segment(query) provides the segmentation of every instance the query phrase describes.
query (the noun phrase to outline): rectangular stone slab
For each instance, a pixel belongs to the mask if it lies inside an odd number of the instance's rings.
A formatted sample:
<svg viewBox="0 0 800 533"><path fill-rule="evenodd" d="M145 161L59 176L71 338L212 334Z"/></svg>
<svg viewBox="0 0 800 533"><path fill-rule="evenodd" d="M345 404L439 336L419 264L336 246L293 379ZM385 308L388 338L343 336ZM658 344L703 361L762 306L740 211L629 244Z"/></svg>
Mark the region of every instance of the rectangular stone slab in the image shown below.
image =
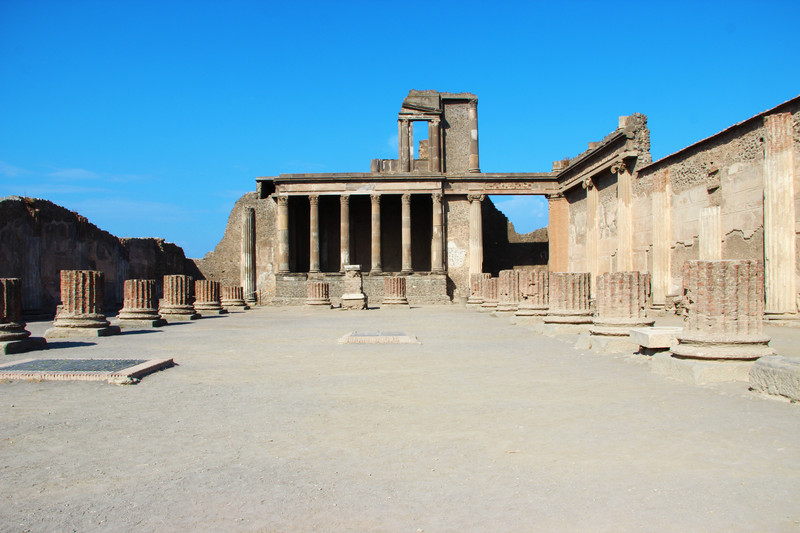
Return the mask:
<svg viewBox="0 0 800 533"><path fill-rule="evenodd" d="M680 334L683 328L677 327L645 327L643 328L632 328L630 331L630 338L633 343L646 348L657 349L667 349L677 344L677 335Z"/></svg>
<svg viewBox="0 0 800 533"><path fill-rule="evenodd" d="M92 381L105 381L116 384L135 384L146 375L162 369L175 365L172 359L133 360L128 359L26 359L0 365L0 379L22 380L60 381L69 380Z"/></svg>

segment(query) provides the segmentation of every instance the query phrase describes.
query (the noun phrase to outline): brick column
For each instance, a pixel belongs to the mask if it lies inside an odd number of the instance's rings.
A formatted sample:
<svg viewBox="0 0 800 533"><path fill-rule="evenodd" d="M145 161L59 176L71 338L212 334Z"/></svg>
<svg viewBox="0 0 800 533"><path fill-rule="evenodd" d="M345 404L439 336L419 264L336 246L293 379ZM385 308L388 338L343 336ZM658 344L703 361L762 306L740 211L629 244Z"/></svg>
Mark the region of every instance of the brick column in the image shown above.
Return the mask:
<svg viewBox="0 0 800 533"><path fill-rule="evenodd" d="M491 274L487 273L478 273L474 274L470 274L470 294L467 303L467 308L476 308L481 306L484 302L483 295L483 285L487 279L491 278Z"/></svg>
<svg viewBox="0 0 800 533"><path fill-rule="evenodd" d="M309 195L310 212L309 225L310 223L309 264L309 273L320 273L320 253L319 230L319 195Z"/></svg>
<svg viewBox="0 0 800 533"><path fill-rule="evenodd" d="M166 323L159 315L157 306L156 281L143 279L129 279L124 282L123 308L119 312L118 319L120 326L147 327L159 327Z"/></svg>
<svg viewBox="0 0 800 533"><path fill-rule="evenodd" d="M380 210L380 194L372 194L371 197L371 269L370 273L382 273L381 252L381 233Z"/></svg>
<svg viewBox="0 0 800 533"><path fill-rule="evenodd" d="M522 298L515 316L544 316L547 312L549 305L549 272L542 270L527 270L520 273L520 287Z"/></svg>
<svg viewBox="0 0 800 533"><path fill-rule="evenodd" d="M442 201L442 195L440 192L432 193L432 204L433 208L432 217L432 227L431 258L431 271L435 274L444 274L443 257L443 224Z"/></svg>
<svg viewBox="0 0 800 533"><path fill-rule="evenodd" d="M277 196L277 221L278 243L278 273L289 273L289 229L288 196Z"/></svg>
<svg viewBox="0 0 800 533"><path fill-rule="evenodd" d="M628 337L631 328L652 326L654 321L647 318L646 309L649 305L650 295L650 273L642 273L635 271L626 272L604 273L598 278L597 301L597 313L593 320L593 326L590 330L591 335L606 336Z"/></svg>
<svg viewBox="0 0 800 533"><path fill-rule="evenodd" d="M223 286L221 289L221 306L228 311L243 311L251 308L246 303L244 299L244 294L243 287L239 286Z"/></svg>
<svg viewBox="0 0 800 533"><path fill-rule="evenodd" d="M350 196L345 194L340 196L340 266L341 272L344 272L345 265L350 264L350 226L349 203Z"/></svg>
<svg viewBox="0 0 800 533"><path fill-rule="evenodd" d="M193 320L199 318L192 304L192 298L191 294L192 286L192 277L185 275L165 275L163 279L163 297L159 307L159 314L168 322L179 322Z"/></svg>
<svg viewBox="0 0 800 533"><path fill-rule="evenodd" d="M45 338L32 337L30 332L26 330L25 323L22 319L22 281L18 278L0 278L0 355L19 353L46 348L46 342Z"/></svg>
<svg viewBox="0 0 800 533"><path fill-rule="evenodd" d="M468 113L468 126L470 130L469 159L469 172L480 173L479 158L478 129L477 100L472 100L469 102Z"/></svg>
<svg viewBox="0 0 800 533"><path fill-rule="evenodd" d="M469 220L469 274L478 274L482 273L483 267L483 244L482 221L482 201L485 199L485 195L475 194L469 194L467 197L470 203Z"/></svg>
<svg viewBox="0 0 800 533"><path fill-rule="evenodd" d="M512 314L517 311L521 297L520 290L520 270L500 270L498 280L498 304L495 312L497 315Z"/></svg>
<svg viewBox="0 0 800 533"><path fill-rule="evenodd" d="M568 252L569 238L569 204L562 194L548 195L548 212L549 216L548 227L549 252L548 256L548 269L551 271L567 271L569 268L569 256Z"/></svg>
<svg viewBox="0 0 800 533"><path fill-rule="evenodd" d="M403 194L401 197L402 219L401 226L401 237L402 267L401 274L412 274L411 232L411 211L410 204L411 194Z"/></svg>
<svg viewBox="0 0 800 533"><path fill-rule="evenodd" d="M226 314L228 312L221 306L220 295L220 283L216 281L206 280L197 280L194 287L195 296L194 307L196 312L202 316Z"/></svg>
<svg viewBox="0 0 800 533"><path fill-rule="evenodd" d="M388 277L384 278L384 296L382 302L382 306L408 306L409 304L407 297L407 279L404 277Z"/></svg>
<svg viewBox="0 0 800 533"><path fill-rule="evenodd" d="M256 285L255 281L256 275L255 252L255 210L251 207L247 207L243 209L241 255L240 279L244 290L245 296L249 302L254 303L257 301L256 294Z"/></svg>
<svg viewBox="0 0 800 533"><path fill-rule="evenodd" d="M544 319L544 323L578 325L591 324L592 318L589 301L590 295L591 275L587 272L580 273L550 272L549 279L549 307L548 312Z"/></svg>
<svg viewBox="0 0 800 533"><path fill-rule="evenodd" d="M332 307L330 297L330 290L328 282L320 281L308 281L306 286L307 290L305 305L310 307L324 309L329 309Z"/></svg>
<svg viewBox="0 0 800 533"><path fill-rule="evenodd" d="M491 278L484 279L482 283L482 294L483 302L480 307L480 312L490 312L495 310L498 304L498 278L490 277Z"/></svg>
<svg viewBox="0 0 800 533"><path fill-rule="evenodd" d="M103 313L104 285L104 275L102 271L79 270L62 270L60 274L61 282L61 299L62 303L58 308L54 322L54 327L45 333L45 337L52 338L75 336L106 336L119 333L120 329L116 326L110 326Z"/></svg>

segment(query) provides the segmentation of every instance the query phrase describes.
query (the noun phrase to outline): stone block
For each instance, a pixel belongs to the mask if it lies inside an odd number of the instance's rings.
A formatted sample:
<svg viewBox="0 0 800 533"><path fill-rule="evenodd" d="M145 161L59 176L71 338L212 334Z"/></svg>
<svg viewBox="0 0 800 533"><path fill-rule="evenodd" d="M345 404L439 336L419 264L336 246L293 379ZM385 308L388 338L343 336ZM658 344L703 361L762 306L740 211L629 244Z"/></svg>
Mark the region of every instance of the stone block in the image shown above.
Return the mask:
<svg viewBox="0 0 800 533"><path fill-rule="evenodd" d="M37 337L28 337L23 339L8 341L0 341L0 355L7 355L21 353L36 350L43 350L47 348L47 342L45 338Z"/></svg>
<svg viewBox="0 0 800 533"><path fill-rule="evenodd" d="M779 356L766 356L755 361L749 373L749 381L751 389L768 394L781 396L796 401L800 401L800 361Z"/></svg>
<svg viewBox="0 0 800 533"><path fill-rule="evenodd" d="M679 327L646 327L642 328L634 328L630 330L630 340L639 346L650 349L668 349L678 344L677 337L681 332L683 328Z"/></svg>
<svg viewBox="0 0 800 533"><path fill-rule="evenodd" d="M711 361L695 359L685 359L674 357L668 352L656 354L652 357L651 370L654 373L697 385L720 382L739 381L746 382L749 378L749 374L753 365L752 361L729 360L723 361Z"/></svg>

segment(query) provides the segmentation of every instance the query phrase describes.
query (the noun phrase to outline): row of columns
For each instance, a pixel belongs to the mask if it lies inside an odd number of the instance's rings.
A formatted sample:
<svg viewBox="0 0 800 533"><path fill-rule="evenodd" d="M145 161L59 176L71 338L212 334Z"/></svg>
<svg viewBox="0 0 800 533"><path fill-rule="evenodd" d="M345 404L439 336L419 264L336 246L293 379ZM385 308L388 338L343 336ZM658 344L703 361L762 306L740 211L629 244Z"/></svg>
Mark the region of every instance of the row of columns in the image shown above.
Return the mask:
<svg viewBox="0 0 800 533"><path fill-rule="evenodd" d="M414 145L412 124L414 120L403 118L399 118L398 123L399 159L401 172L413 172L413 147ZM432 172L442 172L441 155L441 145L440 120L437 116L436 118L427 119L428 125L429 153L429 170Z"/></svg>
<svg viewBox="0 0 800 533"><path fill-rule="evenodd" d="M440 274L444 272L443 255L443 230L442 193L432 193L433 211L432 215L431 272ZM289 273L289 225L288 196L277 196L278 216L278 269L280 273ZM401 221L402 274L412 273L411 234L411 194L406 193L401 196ZM383 273L381 258L381 229L380 194L371 194L371 273ZM309 195L310 213L310 236L309 273L320 273L319 204L319 195ZM340 260L342 269L350 263L350 230L349 195L340 195Z"/></svg>

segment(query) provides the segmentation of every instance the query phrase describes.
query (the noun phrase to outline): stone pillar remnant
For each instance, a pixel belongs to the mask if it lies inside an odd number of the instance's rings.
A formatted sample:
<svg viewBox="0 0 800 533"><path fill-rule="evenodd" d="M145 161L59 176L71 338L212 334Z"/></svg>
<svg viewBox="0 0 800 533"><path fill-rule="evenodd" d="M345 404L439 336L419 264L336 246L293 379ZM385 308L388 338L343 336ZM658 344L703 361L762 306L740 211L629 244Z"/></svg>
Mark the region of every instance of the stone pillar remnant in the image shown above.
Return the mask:
<svg viewBox="0 0 800 533"><path fill-rule="evenodd" d="M547 312L549 304L549 272L542 270L526 270L520 272L520 290L522 299L519 304L516 316L521 317L529 317L544 316Z"/></svg>
<svg viewBox="0 0 800 533"><path fill-rule="evenodd" d="M597 312L593 319L593 324L590 330L592 346L610 351L636 350L638 346L630 340L630 332L632 328L650 327L655 321L647 318L646 312L650 298L650 274L631 271L627 272L604 273L598 278L597 301Z"/></svg>
<svg viewBox="0 0 800 533"><path fill-rule="evenodd" d="M618 240L617 261L616 268L618 272L632 271L633 265L632 242L632 213L631 209L632 199L632 178L630 170L624 160L616 162L612 167L612 173L617 174L617 236Z"/></svg>
<svg viewBox="0 0 800 533"><path fill-rule="evenodd" d="M495 310L498 304L498 278L491 277L483 280L482 285L482 294L483 302L480 306L480 312L491 312Z"/></svg>
<svg viewBox="0 0 800 533"><path fill-rule="evenodd" d="M413 161L411 150L413 150L413 145L409 144L411 121L404 119L398 119L398 136L400 172L410 172Z"/></svg>
<svg viewBox="0 0 800 533"><path fill-rule="evenodd" d="M412 271L411 233L411 205L410 207L411 197L410 193L401 195L401 210L402 214L401 231L401 241L402 263L401 272L404 274L410 274Z"/></svg>
<svg viewBox="0 0 800 533"><path fill-rule="evenodd" d="M307 281L307 292L305 304L310 307L324 309L329 309L332 307L330 297L330 290L329 283L324 281Z"/></svg>
<svg viewBox="0 0 800 533"><path fill-rule="evenodd" d="M569 267L569 257L568 253L569 239L569 205L563 194L548 195L548 267L549 271L567 271Z"/></svg>
<svg viewBox="0 0 800 533"><path fill-rule="evenodd" d="M380 211L380 194L371 194L371 201L371 273L382 273L381 250L381 234ZM359 276L360 274L360 265L359 267Z"/></svg>
<svg viewBox="0 0 800 533"><path fill-rule="evenodd" d="M764 300L764 267L758 260L721 260L716 261L687 261L683 269L684 293L688 314L684 329L678 336L678 345L671 349L671 356L667 354L655 356L653 362L653 372L668 374L700 384L717 381L747 381L752 362L757 358L775 354L768 345L770 338L763 333Z"/></svg>
<svg viewBox="0 0 800 533"><path fill-rule="evenodd" d="M587 178L584 182L583 185L587 192L586 235L586 251L588 268L591 280L596 280L599 272L599 192L591 178ZM595 297L595 286L590 286L591 297Z"/></svg>
<svg viewBox="0 0 800 533"><path fill-rule="evenodd" d="M192 301L192 277L185 275L165 275L163 279L163 297L159 307L159 313L168 323L194 320L200 317L195 311Z"/></svg>
<svg viewBox="0 0 800 533"><path fill-rule="evenodd" d="M498 303L494 314L501 315L510 315L517 311L521 297L520 290L520 270L500 270L498 280Z"/></svg>
<svg viewBox="0 0 800 533"><path fill-rule="evenodd" d="M310 227L309 233L310 235L309 252L309 273L320 273L320 253L319 230L319 195L309 195L310 213L309 221Z"/></svg>
<svg viewBox="0 0 800 533"><path fill-rule="evenodd" d="M666 302L666 298L671 290L671 219L669 171L666 170L654 177L653 192L651 193L652 203L653 252L652 281L652 290L653 306L663 308Z"/></svg>
<svg viewBox="0 0 800 533"><path fill-rule="evenodd" d="M363 291L363 281L360 265L346 265L342 301L342 309L359 310L367 309L367 299L366 295Z"/></svg>
<svg viewBox="0 0 800 533"><path fill-rule="evenodd" d="M483 285L485 281L491 278L491 274L487 273L470 274L470 294L467 303L467 308L478 308L484 303L483 294Z"/></svg>
<svg viewBox="0 0 800 533"><path fill-rule="evenodd" d="M350 196L345 194L340 196L340 267L342 272L344 272L344 266L350 263L350 225L349 204Z"/></svg>
<svg viewBox="0 0 800 533"><path fill-rule="evenodd" d="M698 241L699 247L699 260L722 260L722 231L721 208L718 206L711 206L702 209L700 213L700 228Z"/></svg>
<svg viewBox="0 0 800 533"><path fill-rule="evenodd" d="M472 100L469 102L468 113L468 126L470 130L469 161L469 172L480 173L479 160L478 127L477 100Z"/></svg>
<svg viewBox="0 0 800 533"><path fill-rule="evenodd" d="M441 167L440 134L440 121L437 117L429 121L429 166L430 172L438 173L442 171Z"/></svg>
<svg viewBox="0 0 800 533"><path fill-rule="evenodd" d="M468 199L470 203L469 220L469 275L482 273L483 267L483 242L482 219L482 201L485 199L485 195L475 194L469 194Z"/></svg>
<svg viewBox="0 0 800 533"><path fill-rule="evenodd" d="M61 303L58 307L54 322L54 326L45 333L45 338L58 338L78 336L107 336L117 334L121 329L117 326L111 326L103 313L104 287L104 275L102 271L80 270L62 270L60 274L61 282Z"/></svg>
<svg viewBox="0 0 800 533"><path fill-rule="evenodd" d="M437 192L432 194L432 204L433 208L432 215L432 227L431 256L431 271L435 274L444 274L443 251L443 224L442 201L442 193Z"/></svg>
<svg viewBox="0 0 800 533"><path fill-rule="evenodd" d="M161 318L158 311L155 280L139 279L129 279L124 282L123 308L119 311L118 324L122 327L161 327L167 322Z"/></svg>
<svg viewBox="0 0 800 533"><path fill-rule="evenodd" d="M38 337L31 337L31 333L25 329L26 324L22 319L22 281L18 278L0 278L0 355L19 353L46 348L46 339Z"/></svg>
<svg viewBox="0 0 800 533"><path fill-rule="evenodd" d="M221 290L221 306L228 311L241 311L250 309L244 299L244 294L243 287L239 286L223 286Z"/></svg>
<svg viewBox="0 0 800 533"><path fill-rule="evenodd" d="M290 271L289 266L289 224L288 201L288 196L282 195L277 197L277 221L278 243L278 273L287 273Z"/></svg>
<svg viewBox="0 0 800 533"><path fill-rule="evenodd" d="M242 228L241 259L240 277L245 296L248 302L254 303L257 301L256 294L256 285L255 281L256 277L255 248L255 210L251 207L245 207L243 211ZM287 260L287 270L288 268L288 258Z"/></svg>
<svg viewBox="0 0 800 533"><path fill-rule="evenodd" d="M388 277L384 278L384 296L382 302L382 306L408 306L409 304L407 297L407 278L399 276L395 277Z"/></svg>
<svg viewBox="0 0 800 533"><path fill-rule="evenodd" d="M578 273L564 272L549 272L549 306L547 314L543 319L545 324L552 324L574 326L580 326L575 330L579 330L585 325L584 331L592 321L592 314L590 308L590 295L591 275L587 272Z"/></svg>
<svg viewBox="0 0 800 533"><path fill-rule="evenodd" d="M195 280L194 291L195 296L194 307L195 311L201 316L206 316L226 314L228 312L222 307L220 297L220 282L209 280Z"/></svg>

